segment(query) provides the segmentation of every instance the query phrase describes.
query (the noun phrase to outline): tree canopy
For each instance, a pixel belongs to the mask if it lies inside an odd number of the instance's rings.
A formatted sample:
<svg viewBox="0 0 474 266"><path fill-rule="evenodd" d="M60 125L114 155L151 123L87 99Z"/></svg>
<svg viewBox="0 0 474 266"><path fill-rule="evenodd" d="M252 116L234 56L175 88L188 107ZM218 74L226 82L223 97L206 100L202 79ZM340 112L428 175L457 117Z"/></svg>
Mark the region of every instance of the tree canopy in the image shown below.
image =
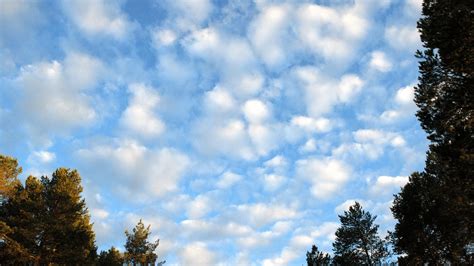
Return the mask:
<svg viewBox="0 0 474 266"><path fill-rule="evenodd" d="M125 250L126 248L125 257L125 262L135 264L139 263L142 265L154 264L157 258L155 251L159 244L159 239L153 242L149 242L148 239L151 233L149 224L146 228L141 219L140 220L131 233L127 229L125 232L126 238ZM160 262L159 265L163 264L165 262Z"/></svg>
<svg viewBox="0 0 474 266"><path fill-rule="evenodd" d="M443 1L425 0L423 4L423 15L418 24L425 51L418 51L420 77L415 92L415 102L419 108L417 116L431 143L428 151L424 172L412 174L409 182L395 198L392 211L398 222L392 235L396 250L407 255L406 261L413 263L431 262L436 264L447 262L458 264L473 260L472 254L468 255L467 246L474 244L474 224L471 219L474 215L474 183L472 179L474 172L474 16L474 2L467 0L449 0Z"/></svg>

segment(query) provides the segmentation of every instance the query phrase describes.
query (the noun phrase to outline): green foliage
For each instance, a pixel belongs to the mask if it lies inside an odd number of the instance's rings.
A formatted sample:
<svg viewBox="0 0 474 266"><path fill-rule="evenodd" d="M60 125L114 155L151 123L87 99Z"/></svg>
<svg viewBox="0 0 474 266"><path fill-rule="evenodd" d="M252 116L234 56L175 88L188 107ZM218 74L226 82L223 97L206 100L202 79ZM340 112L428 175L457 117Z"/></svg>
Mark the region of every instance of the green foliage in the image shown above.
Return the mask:
<svg viewBox="0 0 474 266"><path fill-rule="evenodd" d="M18 175L22 172L22 168L18 166L17 160L11 157L2 155L0 153L0 202L7 198L15 186L19 184Z"/></svg>
<svg viewBox="0 0 474 266"><path fill-rule="evenodd" d="M154 252L159 244L159 239L154 242L148 242L148 238L151 233L149 224L146 228L141 219L131 233L126 230L125 234L127 238L125 246L126 251L125 254L125 262L135 264L139 263L143 265L154 264L158 256ZM160 262L159 265L163 264L165 262Z"/></svg>
<svg viewBox="0 0 474 266"><path fill-rule="evenodd" d="M103 266L119 266L123 265L124 261L123 255L114 247L112 247L107 251L102 251L99 256L98 259L98 265Z"/></svg>
<svg viewBox="0 0 474 266"><path fill-rule="evenodd" d="M59 168L53 174L52 178L42 177L41 180L31 176L26 179L25 186L18 184L9 197L0 208L1 225L2 233L7 240L0 251L0 256L12 254L23 254L23 256L15 256L8 260L14 263L21 263L30 262L38 264L50 264L81 265L94 263L96 251L94 241L94 235L85 203L80 194L82 193L81 179L77 171L70 171L69 169Z"/></svg>
<svg viewBox="0 0 474 266"><path fill-rule="evenodd" d="M336 264L345 265L376 265L382 262L382 261L388 254L385 242L379 237L377 232L379 226L374 224L376 217L363 210L360 204L357 202L347 210L349 211L344 211L344 215L339 215L341 225L335 233L336 239L333 244L334 250L334 260Z"/></svg>
<svg viewBox="0 0 474 266"><path fill-rule="evenodd" d="M448 261L455 264L470 263L474 258L467 254L467 246L474 244L474 224L471 219L474 215L474 183L471 178L474 174L474 23L474 2L467 0L449 0L443 1L425 0L423 6L423 15L418 24L425 50L417 53L420 63L419 68L420 72L419 83L415 91L415 101L419 109L417 115L422 127L428 134L428 138L431 142L429 149L424 173L413 173L409 182L396 197L392 211L398 222L392 235L395 247L398 252L407 254L406 262L419 264L429 262L436 264Z"/></svg>
<svg viewBox="0 0 474 266"><path fill-rule="evenodd" d="M317 245L313 245L311 251L312 252L307 251L306 256L307 266L327 266L331 265L331 257L326 253L320 252L316 246Z"/></svg>

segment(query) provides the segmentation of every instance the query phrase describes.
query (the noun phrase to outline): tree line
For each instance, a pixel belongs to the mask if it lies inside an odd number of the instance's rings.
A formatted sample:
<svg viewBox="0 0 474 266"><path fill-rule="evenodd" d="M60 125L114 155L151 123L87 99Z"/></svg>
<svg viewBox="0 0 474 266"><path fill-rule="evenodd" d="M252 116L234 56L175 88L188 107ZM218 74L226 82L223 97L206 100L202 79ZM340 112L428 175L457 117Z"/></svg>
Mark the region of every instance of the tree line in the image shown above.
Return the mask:
<svg viewBox="0 0 474 266"><path fill-rule="evenodd" d="M422 8L422 16L417 26L421 36L424 51L417 51L416 56L419 60L419 73L418 84L415 88L415 102L419 109L416 114L430 141L424 171L411 174L408 182L394 198L391 210L397 222L394 229L383 242L377 235L377 226L371 226L373 221L369 214L359 211L358 203L339 217L342 225L336 232L336 240L333 244L334 258L314 247L307 254L307 266L324 265L351 265L348 261L358 265L378 265L388 254L381 243L390 244L394 247L393 253L398 254L398 265L474 265L474 80L474 0L424 0Z"/></svg>
<svg viewBox="0 0 474 266"><path fill-rule="evenodd" d="M114 247L98 253L89 213L84 200L81 195L82 190L81 177L77 171L64 168L59 168L53 173L51 178L44 176L40 178L29 176L23 185L17 177L23 170L18 165L17 159L0 154L0 265L32 264L37 265L109 265L138 264L142 265L155 264L157 257L155 251L160 241L149 242L150 226L145 226L141 219L132 231L125 230L126 241L124 254ZM163 265L164 261L157 264Z"/></svg>

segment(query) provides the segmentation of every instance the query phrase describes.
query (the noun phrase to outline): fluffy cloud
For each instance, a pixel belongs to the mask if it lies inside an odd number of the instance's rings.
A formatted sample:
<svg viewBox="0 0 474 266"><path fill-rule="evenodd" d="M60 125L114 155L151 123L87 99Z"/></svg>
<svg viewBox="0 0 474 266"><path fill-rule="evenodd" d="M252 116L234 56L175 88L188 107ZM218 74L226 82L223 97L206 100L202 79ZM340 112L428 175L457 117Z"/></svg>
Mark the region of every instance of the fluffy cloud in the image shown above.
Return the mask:
<svg viewBox="0 0 474 266"><path fill-rule="evenodd" d="M56 157L55 153L50 152L42 150L40 151L35 151L30 154L27 161L31 164L47 164L53 162L56 158Z"/></svg>
<svg viewBox="0 0 474 266"><path fill-rule="evenodd" d="M188 157L176 150L168 148L156 149L150 149L132 140L118 140L111 144L99 144L89 148L84 148L77 151L76 155L86 173L93 178L95 182L105 184L113 189L123 197L130 197L136 200L142 200L152 197L158 197L175 190L177 187L178 183L190 164ZM116 186L111 186L112 182L109 178L116 178L113 182Z"/></svg>
<svg viewBox="0 0 474 266"><path fill-rule="evenodd" d="M247 223L255 227L261 227L277 221L282 220L294 218L300 214L296 210L282 205L272 204L258 203L253 204L244 204L236 206L235 213L234 212L235 217L240 217L247 220Z"/></svg>
<svg viewBox="0 0 474 266"><path fill-rule="evenodd" d="M317 117L331 111L336 104L349 102L362 90L363 82L358 76L351 74L345 75L340 78L340 80L333 80L323 75L317 68L310 66L306 66L304 67L299 67L294 69L294 74L297 80L300 84L306 96L306 104L308 113L313 117Z"/></svg>
<svg viewBox="0 0 474 266"><path fill-rule="evenodd" d="M381 72L387 72L391 70L392 68L392 64L388 58L387 58L386 54L380 51L375 51L371 53L371 55L369 65L371 68Z"/></svg>
<svg viewBox="0 0 474 266"><path fill-rule="evenodd" d="M418 31L413 25L409 25L403 26L396 25L385 28L385 39L388 44L393 48L397 50L401 50L414 51L419 48L421 43Z"/></svg>
<svg viewBox="0 0 474 266"><path fill-rule="evenodd" d="M344 162L330 158L325 158L323 159L312 159L298 160L296 163L296 169L298 176L307 180L311 183L311 192L314 197L324 199L331 197L349 179L351 172L350 168Z"/></svg>
<svg viewBox="0 0 474 266"><path fill-rule="evenodd" d="M406 143L405 139L400 135L396 133L392 132L387 132L382 130L368 129L361 129L353 132L354 143L344 143L339 146L333 150L333 155L338 156L346 157L351 156L355 158L359 158L362 156L371 160L377 159L382 156L387 146L398 148L404 147Z"/></svg>
<svg viewBox="0 0 474 266"><path fill-rule="evenodd" d="M63 5L64 9L76 26L82 31L87 34L95 37L101 34L105 34L118 39L123 38L132 27L131 23L123 12L121 12L118 2L102 1L104 0L96 1L88 0L84 1L80 0L75 0L73 1L64 1Z"/></svg>
<svg viewBox="0 0 474 266"><path fill-rule="evenodd" d="M216 184L217 187L223 189L231 187L233 185L238 182L242 179L242 176L234 173L232 172L226 171L228 172L223 173L220 178L218 182Z"/></svg>
<svg viewBox="0 0 474 266"><path fill-rule="evenodd" d="M25 121L26 126L34 137L32 139L40 138L42 143L49 137L58 134L64 134L68 132L72 129L90 124L95 120L97 115L88 92L96 86L103 69L102 63L98 60L85 54L77 53L70 53L63 62L54 61L50 62L42 62L26 66L21 69L20 73L15 82L18 87L18 93L24 97L18 102L17 109L20 115Z"/></svg>
<svg viewBox="0 0 474 266"><path fill-rule="evenodd" d="M380 176L375 180L377 181L373 184L371 186L370 192L376 195L382 196L385 195L391 195L398 191L399 188L404 186L408 181L408 177L406 176Z"/></svg>
<svg viewBox="0 0 474 266"><path fill-rule="evenodd" d="M397 90L393 100L393 108L387 110L383 112L380 116L381 121L385 123L393 123L414 115L416 108L414 101L414 85L408 85Z"/></svg>
<svg viewBox="0 0 474 266"><path fill-rule="evenodd" d="M133 133L146 138L150 138L159 136L164 131L165 127L164 123L156 116L156 108L160 102L160 98L155 89L141 84L133 84L129 86L129 91L132 95L127 108L124 111L121 117L120 122L125 129Z"/></svg>
<svg viewBox="0 0 474 266"><path fill-rule="evenodd" d="M182 248L182 249L179 253L179 260L181 265L191 265L202 266L215 265L217 261L217 257L213 252L209 250L205 243L201 242L195 242L188 244Z"/></svg>

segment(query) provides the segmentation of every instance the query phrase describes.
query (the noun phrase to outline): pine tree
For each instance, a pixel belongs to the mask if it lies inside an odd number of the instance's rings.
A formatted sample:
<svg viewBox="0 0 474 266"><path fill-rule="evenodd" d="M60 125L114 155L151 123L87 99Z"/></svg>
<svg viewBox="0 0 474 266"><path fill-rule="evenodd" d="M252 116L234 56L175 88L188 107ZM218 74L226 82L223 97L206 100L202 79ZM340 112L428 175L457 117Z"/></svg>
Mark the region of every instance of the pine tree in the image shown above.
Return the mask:
<svg viewBox="0 0 474 266"><path fill-rule="evenodd" d="M467 246L474 244L474 224L471 219L474 215L474 183L472 179L474 173L474 2L467 0L449 0L443 1L425 0L423 4L423 15L418 24L425 50L417 53L420 63L419 68L420 72L419 83L415 90L415 101L419 109L417 115L422 127L428 134L428 138L431 142L428 153L424 172L412 174L410 181L396 197L392 211L398 222L392 235L396 250L408 255L405 261L416 263L431 262L437 264L447 261L457 264L472 262L472 255L467 254Z"/></svg>
<svg viewBox="0 0 474 266"><path fill-rule="evenodd" d="M317 245L313 245L311 251L312 252L307 251L306 256L307 266L327 266L331 265L331 257L326 253L320 252L316 246Z"/></svg>
<svg viewBox="0 0 474 266"><path fill-rule="evenodd" d="M336 239L333 244L334 250L334 263L341 265L377 265L388 255L385 243L378 235L377 231L379 226L374 223L376 216L372 216L369 212L364 211L359 203L357 202L347 210L343 215L339 215L341 225L335 233Z"/></svg>
<svg viewBox="0 0 474 266"><path fill-rule="evenodd" d="M119 266L123 265L124 259L122 254L115 247L111 247L108 251L102 251L99 256L98 259L98 265L103 266Z"/></svg>
<svg viewBox="0 0 474 266"><path fill-rule="evenodd" d="M148 238L151 234L150 229L150 224L146 228L141 219L131 233L126 230L125 234L127 238L125 246L126 251L125 254L125 261L134 265L138 263L142 265L154 264L158 256L154 253L159 244L159 239L154 242L148 242ZM164 261L157 264L160 265L164 264Z"/></svg>
<svg viewBox="0 0 474 266"><path fill-rule="evenodd" d="M15 186L19 184L18 175L22 172L22 168L18 166L17 160L11 157L2 155L0 153L0 205L3 200L7 198L13 189L14 190Z"/></svg>
<svg viewBox="0 0 474 266"><path fill-rule="evenodd" d="M44 234L44 244L48 246L47 253L42 259L60 264L88 264L95 258L96 254L95 237L86 205L84 200L81 196L82 191L81 178L77 171L63 168L59 168L53 174L51 180L45 177L42 181L45 187L45 199L48 207L47 216L45 219L46 228Z"/></svg>

